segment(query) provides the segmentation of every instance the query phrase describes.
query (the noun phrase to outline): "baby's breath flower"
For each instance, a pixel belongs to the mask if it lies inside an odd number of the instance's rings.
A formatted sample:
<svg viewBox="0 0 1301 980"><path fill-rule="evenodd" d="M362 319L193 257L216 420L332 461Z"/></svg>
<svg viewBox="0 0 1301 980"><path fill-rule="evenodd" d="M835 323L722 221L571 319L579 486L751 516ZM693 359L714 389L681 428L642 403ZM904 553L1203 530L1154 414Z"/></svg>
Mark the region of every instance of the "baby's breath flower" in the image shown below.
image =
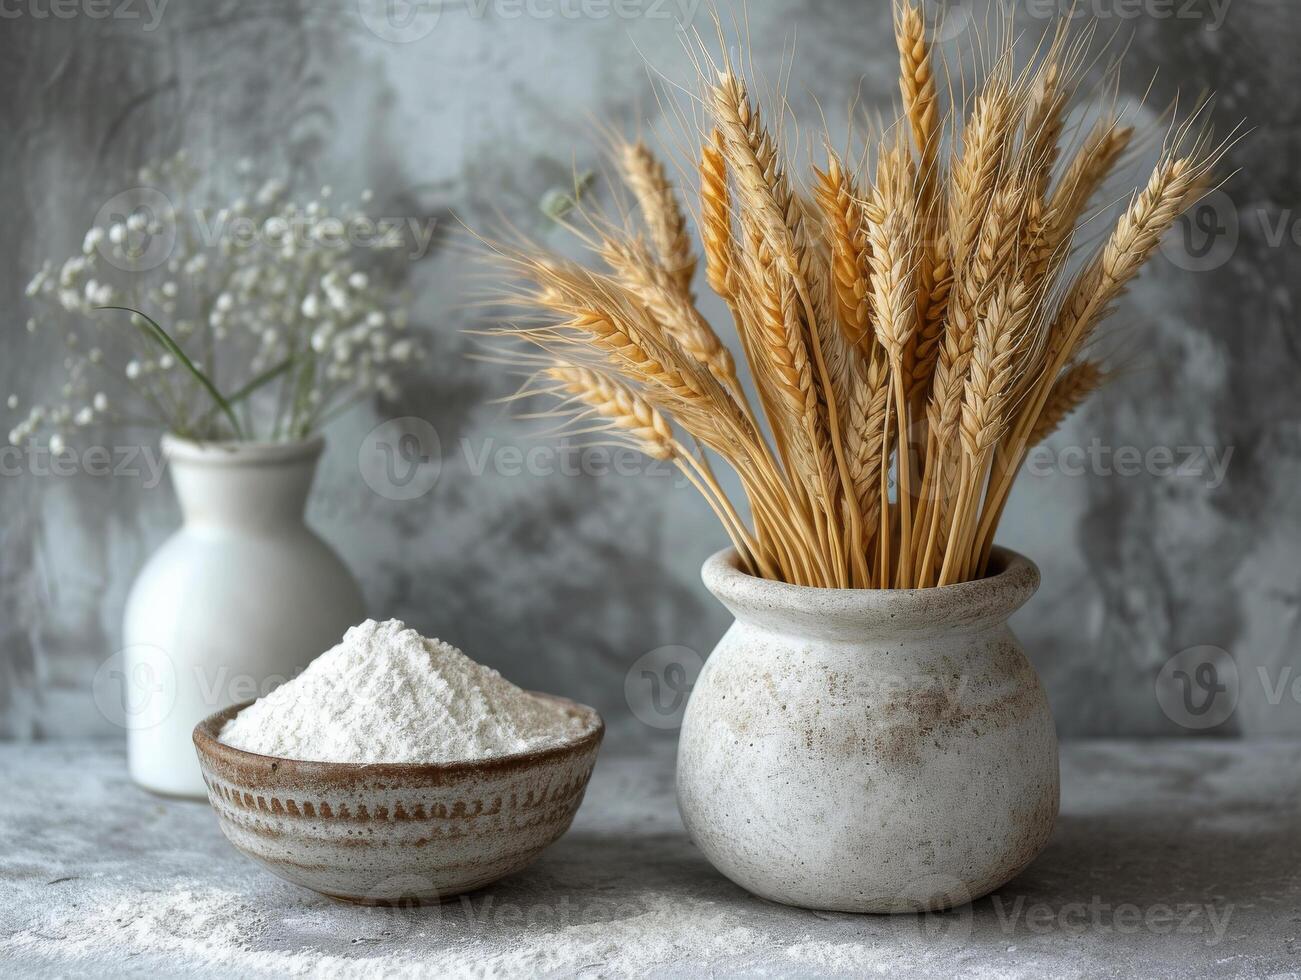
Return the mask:
<svg viewBox="0 0 1301 980"><path fill-rule="evenodd" d="M63 288L70 288L76 285L86 267L86 259L80 255L67 259L60 271L59 282Z"/></svg>
<svg viewBox="0 0 1301 980"><path fill-rule="evenodd" d="M203 372L199 352L217 354L223 367L218 389L230 392L306 348L317 353L249 399L258 438L268 431L301 434L353 398L377 392L391 398L396 386L391 374L376 367L417 360L420 349L412 342L395 344L401 311L393 309L394 295L372 282L373 273L356 268L361 229L372 244L379 226L356 205L335 203L331 187L323 186L315 200L295 202L280 178L242 180L245 193L224 205L194 199L201 175L180 154L143 170L151 175L140 183L161 188L172 204L152 212L143 209L86 231L76 253L57 262L45 261L25 287L33 304L45 304L53 328L76 322L80 329L58 329L66 348L58 404L32 407L10 436L57 435L56 449L64 449L73 431L114 418L120 405L123 418L142 413L181 430L194 421L189 407L208 398L170 352L145 357L140 351L156 351L144 318L100 315L96 307L117 306L140 310L159 324ZM129 274L116 259L134 256L148 244L148 234L170 234L174 243L167 261L153 270ZM215 412L201 437L230 438L231 426ZM84 328L95 329L96 347L77 340ZM291 417L263 418L283 404ZM33 316L25 326L34 334L39 324Z"/></svg>
<svg viewBox="0 0 1301 980"><path fill-rule="evenodd" d="M49 281L50 275L50 263L47 261L28 283L25 290L26 296L30 298L38 294L46 285Z"/></svg>

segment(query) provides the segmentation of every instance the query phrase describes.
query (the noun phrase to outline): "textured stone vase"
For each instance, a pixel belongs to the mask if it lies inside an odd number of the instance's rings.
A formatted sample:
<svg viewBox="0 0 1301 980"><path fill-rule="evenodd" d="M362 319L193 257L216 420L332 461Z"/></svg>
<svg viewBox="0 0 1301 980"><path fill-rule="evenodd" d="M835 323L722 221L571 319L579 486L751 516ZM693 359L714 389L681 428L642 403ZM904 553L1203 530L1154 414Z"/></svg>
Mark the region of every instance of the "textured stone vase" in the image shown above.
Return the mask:
<svg viewBox="0 0 1301 980"><path fill-rule="evenodd" d="M195 724L223 707L257 697L301 671L317 655L335 645L347 629L364 618L364 604L356 582L337 554L304 523L304 509L324 442L320 438L288 444L197 444L166 435L162 444L184 516L183 526L155 553L135 581L128 599L124 627L123 684L130 774L141 786L160 793L206 798L206 788L191 744Z"/></svg>
<svg viewBox="0 0 1301 980"><path fill-rule="evenodd" d="M1058 744L1044 689L1006 621L1039 587L1039 570L1021 555L996 548L989 578L930 590L822 590L761 580L740 571L733 551L716 554L703 568L704 583L737 619L706 662L687 704L678 750L677 787L680 810L692 839L718 870L756 895L790 905L848 912L909 912L957 906L994 890L1020 872L1045 847L1059 804Z"/></svg>

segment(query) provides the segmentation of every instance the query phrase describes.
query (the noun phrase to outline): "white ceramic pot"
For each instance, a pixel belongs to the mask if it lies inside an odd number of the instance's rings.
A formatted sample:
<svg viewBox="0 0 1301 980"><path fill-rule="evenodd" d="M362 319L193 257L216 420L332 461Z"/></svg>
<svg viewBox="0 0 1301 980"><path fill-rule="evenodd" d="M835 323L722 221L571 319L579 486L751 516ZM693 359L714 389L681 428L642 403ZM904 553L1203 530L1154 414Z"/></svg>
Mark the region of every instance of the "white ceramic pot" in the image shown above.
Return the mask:
<svg viewBox="0 0 1301 980"><path fill-rule="evenodd" d="M357 583L336 554L304 523L304 509L324 440L320 438L289 444L200 444L165 435L162 445L183 512L183 526L154 554L133 585L127 603L124 628L123 680L130 774L137 783L159 793L206 798L206 790L193 749L191 733L197 723L221 708L259 696L298 673L317 655L336 644L348 627L364 619L364 603Z"/></svg>
<svg viewBox="0 0 1301 980"><path fill-rule="evenodd" d="M907 912L956 906L996 889L1024 869L1047 843L1059 805L1058 744L1045 692L1006 621L1038 589L1038 569L1019 554L997 549L987 579L930 590L821 590L761 580L739 571L734 553L722 552L704 564L703 581L737 619L708 659L690 696L680 736L677 773L678 804L691 837L718 870L756 895L795 906L850 912Z"/></svg>

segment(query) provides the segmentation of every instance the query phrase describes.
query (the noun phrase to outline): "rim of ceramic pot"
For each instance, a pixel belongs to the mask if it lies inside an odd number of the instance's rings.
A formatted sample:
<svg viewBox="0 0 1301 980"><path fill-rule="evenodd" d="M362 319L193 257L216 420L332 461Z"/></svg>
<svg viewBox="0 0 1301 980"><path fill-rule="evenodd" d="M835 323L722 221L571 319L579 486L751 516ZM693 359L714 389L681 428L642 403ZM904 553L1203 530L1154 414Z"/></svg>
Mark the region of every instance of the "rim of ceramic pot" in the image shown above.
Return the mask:
<svg viewBox="0 0 1301 980"><path fill-rule="evenodd" d="M829 589L796 585L759 578L742 571L735 548L727 548L706 559L701 574L706 587L731 610L764 615L786 614L814 619L837 619L898 622L899 627L912 616L930 625L945 625L960 621L1004 620L1028 601L1038 589L1041 580L1040 571L1033 561L1014 551L996 546L991 551L990 566L994 573L977 580L924 589Z"/></svg>
<svg viewBox="0 0 1301 980"><path fill-rule="evenodd" d="M396 780L445 782L450 779L464 776L505 775L578 754L601 743L605 729L604 721L595 709L563 697L539 692L529 692L535 696L558 704L584 719L584 728L572 738L558 745L487 758L441 763L368 763L312 761L265 755L234 747L218 740L221 728L233 716L255 702L249 700L218 711L203 720L193 730L192 739L203 763L219 763L246 775L273 772L286 779L341 785L362 779L388 778Z"/></svg>
<svg viewBox="0 0 1301 980"><path fill-rule="evenodd" d="M182 437L169 432L162 436L161 445L165 457L178 462L218 466L246 466L267 465L318 458L325 447L325 439L320 433L301 440L280 442L223 440L217 441L200 441Z"/></svg>

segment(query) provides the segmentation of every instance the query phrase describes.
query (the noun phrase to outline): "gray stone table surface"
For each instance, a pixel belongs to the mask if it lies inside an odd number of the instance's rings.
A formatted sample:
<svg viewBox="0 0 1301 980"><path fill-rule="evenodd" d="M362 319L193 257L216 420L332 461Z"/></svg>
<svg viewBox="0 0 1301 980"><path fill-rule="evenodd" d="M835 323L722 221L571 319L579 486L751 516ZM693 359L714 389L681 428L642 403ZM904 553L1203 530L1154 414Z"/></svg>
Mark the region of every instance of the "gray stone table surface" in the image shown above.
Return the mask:
<svg viewBox="0 0 1301 980"><path fill-rule="evenodd" d="M120 746L98 741L0 746L0 972L24 976L496 976L780 976L887 975L891 977L1295 977L1301 966L1301 743L1191 740L1077 742L1063 747L1063 813L1048 849L1023 875L996 894L958 910L933 916L869 917L798 910L755 899L714 872L685 836L673 802L671 746L660 744L638 754L604 753L575 826L531 868L481 892L423 910L365 909L338 905L276 879L227 845L206 805L151 797L128 782Z"/></svg>

